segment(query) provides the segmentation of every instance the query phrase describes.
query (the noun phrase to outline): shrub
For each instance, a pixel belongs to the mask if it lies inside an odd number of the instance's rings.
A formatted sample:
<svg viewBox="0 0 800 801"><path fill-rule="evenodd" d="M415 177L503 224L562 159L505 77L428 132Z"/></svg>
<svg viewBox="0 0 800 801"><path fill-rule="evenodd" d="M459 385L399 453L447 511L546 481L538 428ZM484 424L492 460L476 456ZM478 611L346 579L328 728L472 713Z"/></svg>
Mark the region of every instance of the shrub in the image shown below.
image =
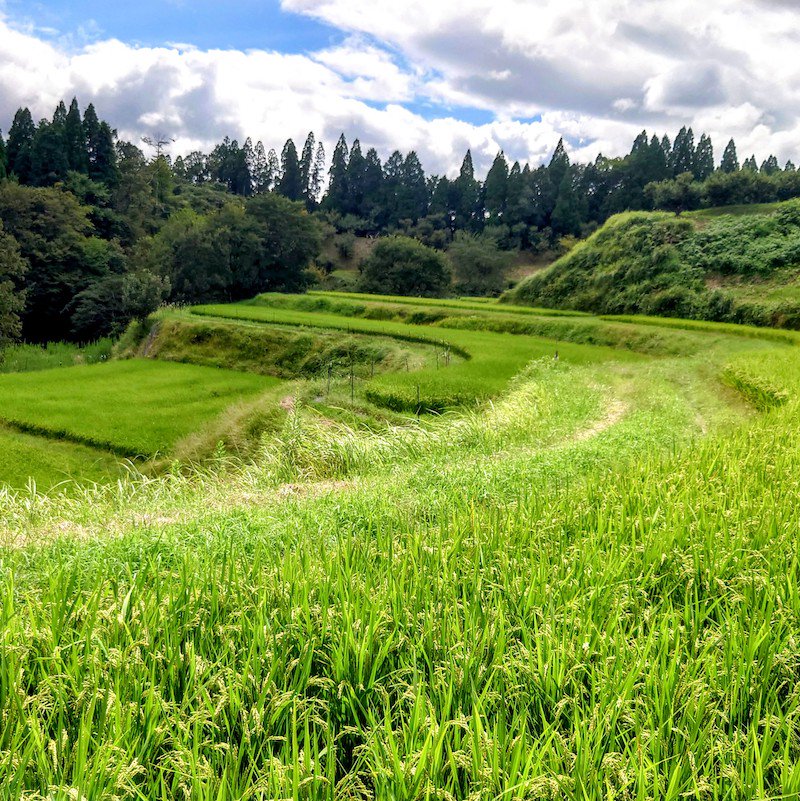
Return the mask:
<svg viewBox="0 0 800 801"><path fill-rule="evenodd" d="M376 245L372 254L363 262L360 286L361 291L378 294L407 295L425 297L440 297L446 294L450 287L451 279L450 269L445 257L435 250L409 237L396 235L382 239Z"/></svg>

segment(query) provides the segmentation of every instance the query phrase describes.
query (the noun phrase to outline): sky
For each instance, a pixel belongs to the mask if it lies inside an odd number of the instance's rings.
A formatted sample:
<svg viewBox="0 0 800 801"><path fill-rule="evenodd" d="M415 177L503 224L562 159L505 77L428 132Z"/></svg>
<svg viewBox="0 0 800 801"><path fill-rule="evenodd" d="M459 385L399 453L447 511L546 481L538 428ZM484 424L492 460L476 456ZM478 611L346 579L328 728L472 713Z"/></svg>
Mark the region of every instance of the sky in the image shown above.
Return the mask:
<svg viewBox="0 0 800 801"><path fill-rule="evenodd" d="M640 130L673 136L684 123L712 136L718 160L730 136L735 138L741 160L754 152L759 162L773 152L782 161L800 159L800 4L797 0L547 0L236 0L134 0L0 0L0 127L6 132L17 107L28 106L36 118L51 116L57 101L77 96L82 107L92 102L123 138L139 143L143 136L172 138L171 155L210 149L226 135L242 142L247 136L279 151L289 136L300 146L311 129L325 143L329 155L340 132L387 157L394 149L417 151L427 172L455 175L468 147L481 174L497 153L534 164L547 161L561 136L574 159L624 155Z"/></svg>

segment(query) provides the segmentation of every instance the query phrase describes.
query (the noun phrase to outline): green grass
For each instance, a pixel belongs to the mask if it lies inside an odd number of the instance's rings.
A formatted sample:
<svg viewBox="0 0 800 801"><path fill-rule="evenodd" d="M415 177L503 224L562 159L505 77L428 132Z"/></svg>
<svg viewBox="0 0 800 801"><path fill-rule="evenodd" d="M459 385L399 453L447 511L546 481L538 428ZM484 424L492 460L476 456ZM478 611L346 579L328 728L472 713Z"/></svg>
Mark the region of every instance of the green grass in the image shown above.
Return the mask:
<svg viewBox="0 0 800 801"><path fill-rule="evenodd" d="M720 359L740 357L729 350L689 358L616 364L535 363L516 380L503 400L481 414L447 418L382 436L328 429L299 412L257 463L195 478L149 481L129 494L97 490L81 501L8 503L5 514L30 544L5 550L0 565L0 711L3 715L0 774L8 799L40 797L238 799L447 798L774 798L800 794L796 641L800 633L798 506L792 502L799 468L797 394L781 409L753 422L725 400L706 374ZM42 521L62 519L81 529L81 538L41 539ZM775 377L796 394L797 359ZM111 519L118 531L114 538L92 536ZM715 432L699 440L698 409ZM614 423L606 419L612 401L627 409ZM319 484L327 475L353 483Z"/></svg>
<svg viewBox="0 0 800 801"><path fill-rule="evenodd" d="M178 439L192 433L238 399L264 391L276 383L276 379L190 365L176 365L144 360L132 360L88 366L82 366L0 376L0 420L20 430L109 450L118 455L133 457L166 454Z"/></svg>
<svg viewBox="0 0 800 801"><path fill-rule="evenodd" d="M489 313L496 311L501 313L508 312L527 315L554 316L583 316L585 312L560 309L554 309L536 308L528 306L515 306L511 304L500 304L498 300L486 298L471 298L467 297L455 299L419 298L403 296L378 295L363 293L324 291L312 291L307 294L311 297L321 297L339 301L346 300L359 301L371 303L403 304L426 307L440 307L446 309L455 309L476 310Z"/></svg>
<svg viewBox="0 0 800 801"><path fill-rule="evenodd" d="M82 346L66 343L51 342L45 345L27 344L17 344L6 347L0 355L0 373L27 372L84 364L94 364L106 361L112 356L113 340L106 338L94 343Z"/></svg>
<svg viewBox="0 0 800 801"><path fill-rule="evenodd" d="M205 311L230 314L245 328L275 324L406 338L450 338L465 354L446 369L382 375L374 381L390 388L428 376L452 383L459 374L474 388L496 382L491 403L387 424L338 384L323 404L315 400L320 382L296 383L297 402L247 460L222 453L199 469L76 489L69 494L0 491L0 785L4 801L355 799L582 799L762 801L800 796L800 590L800 347L723 325L583 320L608 336L651 330L664 346L661 359L561 342L557 362L548 343L528 335L348 317L329 311L239 305Z"/></svg>
<svg viewBox="0 0 800 801"><path fill-rule="evenodd" d="M738 337L752 338L795 345L800 345L800 332L789 331L729 323L722 323L676 318L668 318L643 315L603 315L600 319L612 322L633 324L639 326L653 326L661 328L700 332L701 331Z"/></svg>
<svg viewBox="0 0 800 801"><path fill-rule="evenodd" d="M70 489L75 482L82 484L113 481L125 474L125 469L118 459L108 452L66 441L54 441L38 436L0 427L0 476L4 485L23 490L31 480L40 491L47 492L61 485Z"/></svg>
<svg viewBox="0 0 800 801"><path fill-rule="evenodd" d="M358 335L342 336L340 332L272 326L244 325L220 319L201 320L197 317L169 312L158 317L149 333L133 352L140 354L144 348L148 357L164 361L188 363L267 375L289 380L314 378L326 373L329 368L341 370L353 363L362 371L380 372L399 369L408 360L415 364L425 353L425 348L387 338Z"/></svg>
<svg viewBox="0 0 800 801"><path fill-rule="evenodd" d="M772 203L748 204L723 206L697 210L683 213L683 216L696 221L700 221L727 216L746 216L771 214L778 210L784 204L779 202Z"/></svg>

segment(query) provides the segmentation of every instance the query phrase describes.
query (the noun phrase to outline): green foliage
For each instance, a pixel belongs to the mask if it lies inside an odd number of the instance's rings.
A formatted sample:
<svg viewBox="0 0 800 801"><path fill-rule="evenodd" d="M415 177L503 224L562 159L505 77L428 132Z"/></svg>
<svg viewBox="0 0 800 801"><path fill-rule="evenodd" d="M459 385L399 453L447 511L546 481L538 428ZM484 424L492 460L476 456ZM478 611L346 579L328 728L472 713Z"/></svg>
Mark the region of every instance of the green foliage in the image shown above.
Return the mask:
<svg viewBox="0 0 800 801"><path fill-rule="evenodd" d="M800 203L795 201L756 209L754 214L723 215L697 214L688 219L656 214L631 214L614 217L605 226L548 269L525 280L507 295L507 300L546 306L566 307L606 314L627 314L636 313L723 321L751 325L770 325L791 328L800 327L800 304L791 298L779 296L769 302L755 284L752 298L744 293L737 283L714 288L709 283L729 275L739 281L770 279L786 283L790 278L789 270L800 268Z"/></svg>
<svg viewBox="0 0 800 801"><path fill-rule="evenodd" d="M678 175L674 180L648 184L645 188L645 194L650 204L654 208L672 211L679 215L681 212L699 208L703 187L695 179L691 172L685 172Z"/></svg>
<svg viewBox="0 0 800 801"><path fill-rule="evenodd" d="M302 205L275 195L261 195L253 198L247 203L246 214L257 226L259 250L258 269L254 284L249 287L247 294L269 290L294 291L305 286L307 281L306 271L312 259L318 255L321 245L322 230L317 221L306 212Z"/></svg>
<svg viewBox="0 0 800 801"><path fill-rule="evenodd" d="M71 335L70 305L77 294L87 288L93 278L112 268L112 261L120 255L112 244L92 236L88 208L80 205L72 195L52 189L33 189L6 182L0 188L0 218L6 231L16 239L22 257L28 265L26 277L26 303L23 319L25 338L40 341L64 339Z"/></svg>
<svg viewBox="0 0 800 801"><path fill-rule="evenodd" d="M497 295L503 288L505 283L505 271L508 265L509 255L499 249L495 240L486 236L480 237L459 231L448 249L448 256L452 266L455 290L466 295L487 296Z"/></svg>
<svg viewBox="0 0 800 801"><path fill-rule="evenodd" d="M183 303L247 297L266 290L297 290L307 283L306 269L321 247L321 228L301 205L277 195L259 195L248 200L246 205L232 199L213 212L203 214L187 209L174 213L148 245L142 260L151 272L160 272L168 282L171 300Z"/></svg>
<svg viewBox="0 0 800 801"><path fill-rule="evenodd" d="M363 262L360 286L361 291L378 293L412 295L426 297L433 297L447 294L450 286L451 276L449 265L441 254L413 239L401 236L392 236L380 240L369 257Z"/></svg>
<svg viewBox="0 0 800 801"><path fill-rule="evenodd" d="M0 353L7 344L17 338L21 332L21 324L20 315L24 309L25 291L20 289L27 267L26 263L21 256L19 246L13 236L6 232L0 220Z"/></svg>
<svg viewBox="0 0 800 801"><path fill-rule="evenodd" d="M78 294L72 303L72 335L79 341L88 341L99 332L113 336L120 336L132 320L142 320L157 309L169 292L169 281L146 270L121 274L109 274Z"/></svg>

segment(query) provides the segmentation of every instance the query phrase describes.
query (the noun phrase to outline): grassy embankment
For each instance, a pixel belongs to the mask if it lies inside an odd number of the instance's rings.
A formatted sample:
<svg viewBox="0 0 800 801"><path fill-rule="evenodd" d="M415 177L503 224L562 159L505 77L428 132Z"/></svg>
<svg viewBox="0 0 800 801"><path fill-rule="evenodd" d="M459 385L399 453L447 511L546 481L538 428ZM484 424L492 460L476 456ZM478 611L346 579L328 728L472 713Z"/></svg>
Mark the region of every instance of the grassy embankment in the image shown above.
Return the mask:
<svg viewBox="0 0 800 801"><path fill-rule="evenodd" d="M508 302L579 309L600 314L644 314L800 329L800 201L761 206L703 211L678 217L664 213L626 213L611 218L604 226L545 271L526 279L504 296Z"/></svg>
<svg viewBox="0 0 800 801"><path fill-rule="evenodd" d="M424 369L383 375L366 380L365 397L374 404L398 411L443 411L448 408L483 401L498 394L506 387L511 378L534 358L559 354L560 358L577 363L608 359L636 359L635 354L621 352L612 348L558 341L531 336L523 336L481 329L491 326L491 320L478 318L479 330L451 328L447 312L430 305L422 307L433 311L408 311L401 305L400 322L395 319L397 314L392 306L372 305L373 318L361 315L362 305L342 301L332 302L322 298L261 296L252 303L195 307L196 315L265 324L290 325L341 330L350 333L370 333L433 346L434 351ZM308 305L316 306L318 310L305 311ZM453 365L453 355L462 359Z"/></svg>

